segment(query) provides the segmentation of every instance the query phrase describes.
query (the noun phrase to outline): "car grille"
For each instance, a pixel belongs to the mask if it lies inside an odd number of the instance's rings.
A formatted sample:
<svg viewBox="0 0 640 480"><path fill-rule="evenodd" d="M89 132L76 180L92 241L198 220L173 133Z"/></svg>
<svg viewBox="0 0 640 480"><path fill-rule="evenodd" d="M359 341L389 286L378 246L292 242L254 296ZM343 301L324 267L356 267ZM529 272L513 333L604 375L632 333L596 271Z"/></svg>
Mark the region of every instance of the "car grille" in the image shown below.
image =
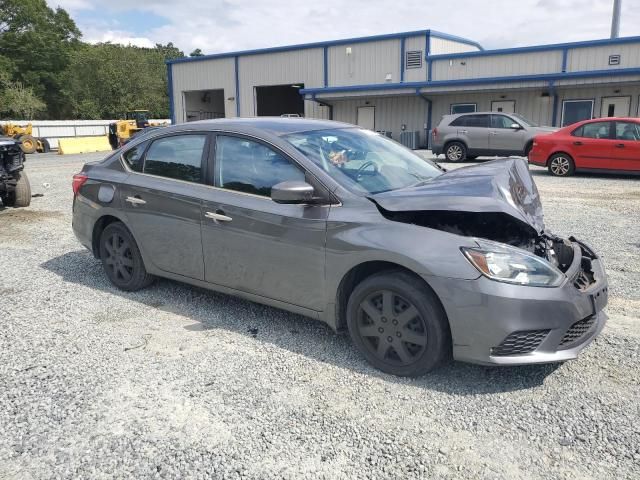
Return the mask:
<svg viewBox="0 0 640 480"><path fill-rule="evenodd" d="M540 330L518 331L512 333L504 339L500 345L491 349L491 354L495 356L500 356L521 355L533 352L538 347L548 334L550 330Z"/></svg>
<svg viewBox="0 0 640 480"><path fill-rule="evenodd" d="M591 316L575 323L570 327L564 335L560 343L559 348L567 348L578 341L580 339L591 329L595 322L596 318L595 316Z"/></svg>

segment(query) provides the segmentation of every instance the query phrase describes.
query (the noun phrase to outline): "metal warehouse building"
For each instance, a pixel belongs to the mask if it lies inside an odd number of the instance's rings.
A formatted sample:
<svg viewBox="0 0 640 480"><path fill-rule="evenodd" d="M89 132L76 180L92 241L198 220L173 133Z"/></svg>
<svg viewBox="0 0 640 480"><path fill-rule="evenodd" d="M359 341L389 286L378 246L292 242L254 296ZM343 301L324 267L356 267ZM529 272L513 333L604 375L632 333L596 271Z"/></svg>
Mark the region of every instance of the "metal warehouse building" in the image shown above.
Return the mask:
<svg viewBox="0 0 640 480"><path fill-rule="evenodd" d="M638 116L640 98L640 37L633 37L495 50L485 50L474 41L430 30L394 34L178 59L168 62L169 91L172 120L178 123L220 117L279 115L288 114L342 121L385 132L411 146L426 146L428 133L444 114L488 110L518 113L540 124L558 126L565 125L587 118L606 116Z"/></svg>

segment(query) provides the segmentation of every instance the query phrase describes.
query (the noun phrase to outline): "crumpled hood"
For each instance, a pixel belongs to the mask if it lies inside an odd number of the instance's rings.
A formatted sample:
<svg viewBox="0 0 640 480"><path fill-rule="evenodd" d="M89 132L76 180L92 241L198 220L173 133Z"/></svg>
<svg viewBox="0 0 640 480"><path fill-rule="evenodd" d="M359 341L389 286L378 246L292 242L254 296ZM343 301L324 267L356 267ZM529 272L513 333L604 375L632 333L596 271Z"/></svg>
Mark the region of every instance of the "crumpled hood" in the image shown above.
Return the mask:
<svg viewBox="0 0 640 480"><path fill-rule="evenodd" d="M376 194L369 198L384 209L392 212L409 211L444 211L505 213L529 225L540 234L544 231L542 206L537 188L529 171L526 160L518 158L505 158L450 171L419 186Z"/></svg>

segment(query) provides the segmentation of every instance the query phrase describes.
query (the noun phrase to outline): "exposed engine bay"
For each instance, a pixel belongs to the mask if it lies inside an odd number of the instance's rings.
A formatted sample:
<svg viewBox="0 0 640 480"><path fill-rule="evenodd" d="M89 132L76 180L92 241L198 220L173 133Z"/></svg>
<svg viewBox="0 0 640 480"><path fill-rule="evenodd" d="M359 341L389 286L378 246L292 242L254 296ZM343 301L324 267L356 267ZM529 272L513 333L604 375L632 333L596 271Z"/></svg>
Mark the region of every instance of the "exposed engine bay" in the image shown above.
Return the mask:
<svg viewBox="0 0 640 480"><path fill-rule="evenodd" d="M14 138L0 136L0 200L2 205L9 206L24 206L25 200L22 195L18 199L15 194L16 190L26 186L28 182L26 175L22 174L24 167L25 156L18 142ZM30 188L28 194L30 198Z"/></svg>

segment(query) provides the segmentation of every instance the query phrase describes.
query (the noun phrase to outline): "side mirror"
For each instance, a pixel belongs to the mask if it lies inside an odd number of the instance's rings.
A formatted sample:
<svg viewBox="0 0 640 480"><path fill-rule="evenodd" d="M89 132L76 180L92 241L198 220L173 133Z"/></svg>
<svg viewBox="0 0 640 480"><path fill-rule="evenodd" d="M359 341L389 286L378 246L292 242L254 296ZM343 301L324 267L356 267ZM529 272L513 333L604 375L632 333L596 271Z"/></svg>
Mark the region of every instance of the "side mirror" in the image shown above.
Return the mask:
<svg viewBox="0 0 640 480"><path fill-rule="evenodd" d="M515 123L512 123L510 126L510 128L516 130L520 130L522 128L519 124Z"/></svg>
<svg viewBox="0 0 640 480"><path fill-rule="evenodd" d="M271 190L271 198L274 202L282 204L298 204L311 203L314 197L314 187L305 182L301 181L286 181L275 185Z"/></svg>

